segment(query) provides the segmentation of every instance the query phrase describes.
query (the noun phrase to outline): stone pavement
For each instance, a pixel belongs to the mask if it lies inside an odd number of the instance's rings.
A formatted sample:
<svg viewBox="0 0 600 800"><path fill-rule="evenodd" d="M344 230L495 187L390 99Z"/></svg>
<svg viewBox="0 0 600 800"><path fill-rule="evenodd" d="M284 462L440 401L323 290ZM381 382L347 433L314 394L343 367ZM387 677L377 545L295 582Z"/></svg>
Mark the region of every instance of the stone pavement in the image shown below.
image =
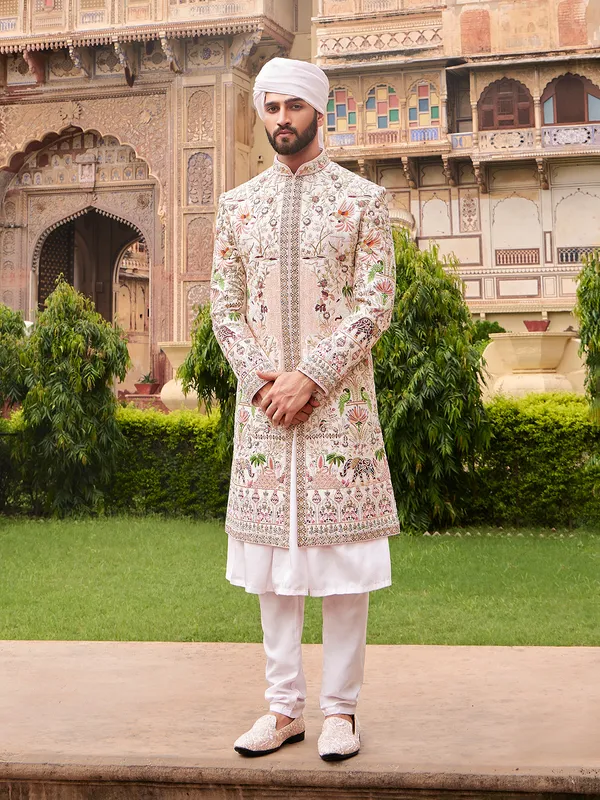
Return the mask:
<svg viewBox="0 0 600 800"><path fill-rule="evenodd" d="M482 793L558 793L600 795L600 648L573 648L369 646L360 712L364 733L362 754L342 764L326 764L317 757L316 744L321 722L318 701L320 646L304 647L309 690L306 741L264 758L245 760L232 750L232 741L263 712L264 669L261 645L238 644L67 642L0 642L0 800L7 798L163 798L227 798L440 797L472 790Z"/></svg>

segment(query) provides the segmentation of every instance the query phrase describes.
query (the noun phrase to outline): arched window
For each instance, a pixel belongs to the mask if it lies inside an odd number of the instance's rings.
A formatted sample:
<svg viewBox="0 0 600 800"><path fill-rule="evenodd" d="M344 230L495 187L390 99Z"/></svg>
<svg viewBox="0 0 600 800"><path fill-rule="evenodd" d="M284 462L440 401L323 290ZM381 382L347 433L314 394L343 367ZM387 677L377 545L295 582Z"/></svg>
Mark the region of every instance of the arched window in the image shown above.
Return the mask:
<svg viewBox="0 0 600 800"><path fill-rule="evenodd" d="M556 79L549 84L543 94L541 99L543 111L543 121L545 125L562 124L581 124L600 121L600 89L587 79L575 75L567 74Z"/></svg>
<svg viewBox="0 0 600 800"><path fill-rule="evenodd" d="M337 87L330 92L327 107L327 133L340 133L355 132L357 128L356 100L348 90L342 87Z"/></svg>
<svg viewBox="0 0 600 800"><path fill-rule="evenodd" d="M368 91L365 107L366 119L366 127L368 131L377 130L382 130L400 127L399 110L399 99L395 89L387 84L379 84Z"/></svg>
<svg viewBox="0 0 600 800"><path fill-rule="evenodd" d="M412 86L409 93L408 104L409 128L422 128L440 125L440 104L438 91L435 85L426 81L420 81Z"/></svg>
<svg viewBox="0 0 600 800"><path fill-rule="evenodd" d="M479 118L479 129L483 131L511 128L519 128L534 127L533 99L528 89L518 81L505 78L494 83L487 88L481 97L478 104Z"/></svg>

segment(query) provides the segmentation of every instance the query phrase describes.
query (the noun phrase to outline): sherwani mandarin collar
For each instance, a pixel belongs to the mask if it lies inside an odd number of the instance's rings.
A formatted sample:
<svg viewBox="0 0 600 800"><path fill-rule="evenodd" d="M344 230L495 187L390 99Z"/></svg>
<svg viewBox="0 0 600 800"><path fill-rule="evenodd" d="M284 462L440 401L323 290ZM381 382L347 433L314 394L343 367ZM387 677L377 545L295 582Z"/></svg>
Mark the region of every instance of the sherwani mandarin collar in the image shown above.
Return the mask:
<svg viewBox="0 0 600 800"><path fill-rule="evenodd" d="M234 446L226 527L227 534L243 541L288 548L292 515L296 516L298 544L303 547L368 540L399 533L397 513L377 410L371 349L391 321L394 299L395 260L384 189L337 165L322 151L317 158L302 165L295 174L277 159L264 173L220 197L211 285L211 314L215 335L238 380L236 400ZM264 412L251 404L255 393L268 382L258 377L256 371L301 371L317 383L320 403L307 422L287 429L273 426ZM294 427L296 431L296 504L291 503L291 465Z"/></svg>
<svg viewBox="0 0 600 800"><path fill-rule="evenodd" d="M286 165L278 160L276 155L273 164L273 169L276 173L290 177L302 177L314 174L327 167L331 162L325 150L323 150L316 158L301 165L295 173Z"/></svg>

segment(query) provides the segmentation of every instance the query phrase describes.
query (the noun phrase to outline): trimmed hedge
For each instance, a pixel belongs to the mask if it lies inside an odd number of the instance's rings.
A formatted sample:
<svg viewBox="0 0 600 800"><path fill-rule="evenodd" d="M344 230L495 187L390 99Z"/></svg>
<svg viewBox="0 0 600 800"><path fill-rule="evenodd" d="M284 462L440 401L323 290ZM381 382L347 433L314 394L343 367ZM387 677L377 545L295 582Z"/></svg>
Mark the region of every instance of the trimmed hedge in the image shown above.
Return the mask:
<svg viewBox="0 0 600 800"><path fill-rule="evenodd" d="M558 526L600 522L600 473L600 466L590 464L591 455L600 453L600 430L591 423L586 398L570 395L548 394L531 396L521 400L498 399L486 406L492 432L492 441L488 450L478 456L474 467L471 493L466 499L463 523L484 522L497 524ZM169 515L187 515L199 518L223 518L226 511L230 463L216 456L217 414L204 416L189 412L178 412L169 415L127 408L119 410L117 418L126 441L114 479L105 491L104 507L107 513L157 513ZM17 432L16 436L0 436L0 494L8 489L8 506L25 511L23 496L14 485L15 470L10 451L18 440L19 415L9 421L0 424L0 432ZM15 496L20 500L17 504L10 502Z"/></svg>
<svg viewBox="0 0 600 800"><path fill-rule="evenodd" d="M115 477L105 496L106 512L151 513L198 516L204 518L225 517L229 479L229 464L215 456L218 415L214 414L209 417L190 412L177 412L167 415L152 410L142 411L132 408L119 409L117 419L126 441Z"/></svg>
<svg viewBox="0 0 600 800"><path fill-rule="evenodd" d="M566 394L539 394L516 400L499 398L487 406L492 432L492 443L475 466L475 487L468 503L468 520L521 525L569 525L600 521L600 468L591 462L592 455L600 450L600 429L591 423L589 406L584 397Z"/></svg>

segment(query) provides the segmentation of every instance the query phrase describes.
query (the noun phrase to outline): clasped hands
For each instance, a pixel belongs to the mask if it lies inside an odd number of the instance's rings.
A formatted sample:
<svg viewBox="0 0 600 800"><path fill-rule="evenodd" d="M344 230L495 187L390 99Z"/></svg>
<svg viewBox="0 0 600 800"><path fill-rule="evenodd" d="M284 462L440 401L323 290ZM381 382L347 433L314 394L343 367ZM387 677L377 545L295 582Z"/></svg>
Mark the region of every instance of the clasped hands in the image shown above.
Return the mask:
<svg viewBox="0 0 600 800"><path fill-rule="evenodd" d="M266 372L258 370L256 374L261 378L269 381L253 396L252 405L259 407L266 413L273 425L288 428L292 425L307 421L315 408L320 405L319 401L311 395L321 388L311 379L299 371L285 372Z"/></svg>

